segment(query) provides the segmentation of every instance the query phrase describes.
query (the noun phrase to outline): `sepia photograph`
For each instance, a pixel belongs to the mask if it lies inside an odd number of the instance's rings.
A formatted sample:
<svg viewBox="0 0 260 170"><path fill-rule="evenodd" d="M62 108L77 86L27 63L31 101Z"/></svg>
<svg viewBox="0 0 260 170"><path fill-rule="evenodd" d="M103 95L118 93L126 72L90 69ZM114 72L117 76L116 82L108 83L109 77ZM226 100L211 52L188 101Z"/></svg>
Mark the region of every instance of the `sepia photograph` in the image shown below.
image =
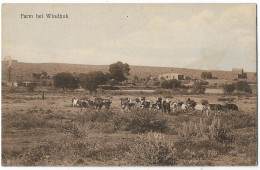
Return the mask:
<svg viewBox="0 0 260 170"><path fill-rule="evenodd" d="M141 3L137 4L109 3L98 4L92 3L81 4L43 3L3 3L1 16L2 20L1 31L2 46L1 121L1 165L5 167L50 167L54 166L77 167L116 167L120 166L135 167L163 167L258 166L258 123L257 62L257 3L251 3L177 3Z"/></svg>

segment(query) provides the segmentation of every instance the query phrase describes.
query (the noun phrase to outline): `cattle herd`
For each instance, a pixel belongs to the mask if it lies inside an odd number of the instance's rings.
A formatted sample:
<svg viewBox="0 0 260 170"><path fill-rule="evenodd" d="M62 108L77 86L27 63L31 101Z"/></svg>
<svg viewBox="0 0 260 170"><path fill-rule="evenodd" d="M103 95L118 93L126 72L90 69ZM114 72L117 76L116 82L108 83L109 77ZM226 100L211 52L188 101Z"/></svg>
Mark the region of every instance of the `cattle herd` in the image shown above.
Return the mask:
<svg viewBox="0 0 260 170"><path fill-rule="evenodd" d="M195 112L199 111L208 115L210 111L221 111L234 110L238 110L238 107L234 104L227 104L223 105L219 104L211 104L207 103L197 104L193 99L192 101L189 97L185 102L178 100L174 102L167 98L165 99L158 97L155 102L152 102L144 97L137 98L133 101L132 99L127 97L128 98L120 98L121 103L120 104L121 109L125 111L130 111L134 109L144 109L159 110L163 112L161 113L167 113L179 111L183 112L187 112L190 110L194 110ZM83 100L85 99L79 99L73 98L72 101L72 106L75 107L87 108L91 108L99 110L103 109L109 109L111 105L112 101L108 99L96 98L93 101L89 99Z"/></svg>
<svg viewBox="0 0 260 170"><path fill-rule="evenodd" d="M101 110L102 108L109 109L112 102L108 99L96 98L94 99L96 100L92 101L89 99L83 100L85 99L79 99L73 98L72 101L72 106L74 107L89 108L98 109L96 110Z"/></svg>

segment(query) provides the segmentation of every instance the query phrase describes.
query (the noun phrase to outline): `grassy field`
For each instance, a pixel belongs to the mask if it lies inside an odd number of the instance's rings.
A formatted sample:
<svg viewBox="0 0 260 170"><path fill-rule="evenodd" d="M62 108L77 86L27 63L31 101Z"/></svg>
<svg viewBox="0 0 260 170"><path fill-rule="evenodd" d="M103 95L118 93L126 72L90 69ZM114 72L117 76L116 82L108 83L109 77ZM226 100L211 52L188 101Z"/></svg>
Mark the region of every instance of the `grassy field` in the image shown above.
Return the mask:
<svg viewBox="0 0 260 170"><path fill-rule="evenodd" d="M19 91L2 90L2 166L9 166L206 166L257 165L257 96L247 96L201 95L180 95L168 93L158 93L104 91L91 95L86 92L68 92L64 93L54 92L46 92L46 99L41 101L41 93L17 92ZM121 97L130 97L134 99L141 96L145 96L153 102L157 96L161 96L183 101L189 97L199 103L203 100L207 100L211 103L222 103L230 100L239 107L239 111L220 112L216 116L212 113L209 117L205 115L190 110L188 114L179 112L164 115L160 112L145 110L136 110L129 112L122 111L119 106ZM71 99L85 97L93 99L99 96L111 99L113 103L108 111L96 111L71 107Z"/></svg>

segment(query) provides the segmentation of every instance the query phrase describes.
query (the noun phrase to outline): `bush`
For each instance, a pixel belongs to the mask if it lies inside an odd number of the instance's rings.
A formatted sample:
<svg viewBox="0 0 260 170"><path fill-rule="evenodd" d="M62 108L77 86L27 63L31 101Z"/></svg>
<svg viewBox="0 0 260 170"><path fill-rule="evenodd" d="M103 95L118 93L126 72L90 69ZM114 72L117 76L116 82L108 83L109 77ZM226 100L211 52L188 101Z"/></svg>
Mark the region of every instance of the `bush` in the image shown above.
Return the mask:
<svg viewBox="0 0 260 170"><path fill-rule="evenodd" d="M252 91L252 90L249 84L247 83L249 82L243 81L237 81L239 82L235 83L235 89L238 91L242 91L248 93L250 93L251 95Z"/></svg>
<svg viewBox="0 0 260 170"><path fill-rule="evenodd" d="M198 81L194 84L200 85L204 85L205 86L209 84L209 82L204 80L199 80L201 81Z"/></svg>
<svg viewBox="0 0 260 170"><path fill-rule="evenodd" d="M161 83L161 87L165 89L180 88L181 86L181 82L175 79L171 79L173 80L166 80Z"/></svg>
<svg viewBox="0 0 260 170"><path fill-rule="evenodd" d="M37 85L36 83L29 83L27 86L27 90L30 92L34 92L35 89Z"/></svg>
<svg viewBox="0 0 260 170"><path fill-rule="evenodd" d="M59 73L55 75L54 75L53 79L54 83L54 86L57 88L61 88L65 89L69 88L74 89L78 87L78 82L74 76L70 73L61 72L63 73Z"/></svg>
<svg viewBox="0 0 260 170"><path fill-rule="evenodd" d="M163 117L162 116L158 111L140 110L134 110L129 117L129 121L127 125L126 130L130 130L133 133L137 133L154 132L160 132L162 133L166 131L167 127L166 122L167 124L167 119Z"/></svg>
<svg viewBox="0 0 260 170"><path fill-rule="evenodd" d="M210 72L202 72L201 74L201 78L206 79L212 79L212 73Z"/></svg>
<svg viewBox="0 0 260 170"><path fill-rule="evenodd" d="M227 84L223 86L224 95L225 94L229 94L233 93L235 89L235 85L233 84Z"/></svg>
<svg viewBox="0 0 260 170"><path fill-rule="evenodd" d="M160 81L156 81L152 84L155 86L160 86Z"/></svg>
<svg viewBox="0 0 260 170"><path fill-rule="evenodd" d="M91 91L96 91L96 89L97 89L99 85L101 85L105 84L108 80L108 76L102 72L100 71L96 71L94 72L90 72L87 74L83 74L83 73L79 75L79 82L81 86L85 89L90 91L91 94L93 92Z"/></svg>
<svg viewBox="0 0 260 170"><path fill-rule="evenodd" d="M195 84L192 89L191 92L191 93L198 94L204 94L206 90L206 87L203 86L198 84Z"/></svg>
<svg viewBox="0 0 260 170"><path fill-rule="evenodd" d="M145 137L139 136L135 142L135 143L130 149L129 155L130 159L131 160L139 165L144 165L149 166L153 165L166 166L175 165L177 164L177 160L175 154L176 149L175 149L173 144L169 142L166 142L166 141L163 135L158 133L148 133Z"/></svg>
<svg viewBox="0 0 260 170"><path fill-rule="evenodd" d="M256 127L257 123L257 120L256 115L245 113L240 111L236 112L228 111L230 112L225 113L222 115L222 119L225 121L229 128L234 129L238 129L248 127Z"/></svg>

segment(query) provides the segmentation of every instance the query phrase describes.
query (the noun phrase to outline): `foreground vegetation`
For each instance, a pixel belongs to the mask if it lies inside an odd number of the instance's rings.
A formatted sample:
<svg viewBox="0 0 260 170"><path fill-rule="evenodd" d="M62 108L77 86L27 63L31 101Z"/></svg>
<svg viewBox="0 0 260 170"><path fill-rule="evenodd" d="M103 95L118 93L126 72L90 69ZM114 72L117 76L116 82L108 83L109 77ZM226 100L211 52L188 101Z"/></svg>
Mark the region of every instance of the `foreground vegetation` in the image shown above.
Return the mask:
<svg viewBox="0 0 260 170"><path fill-rule="evenodd" d="M212 113L209 117L200 113L194 114L192 111L187 114L178 112L165 115L158 111L140 110L134 110L130 112L123 112L115 108L106 111L84 110L71 107L64 97L56 96L49 100L42 101L39 99L13 99L3 95L2 130L2 165L7 166L50 166L55 165L88 166L107 166L111 165L140 166L166 166L223 165L256 165L257 157L257 123L256 114L250 111L242 110L234 112L223 112L216 114ZM37 105L41 101L42 105ZM12 108L9 107L11 102Z"/></svg>

